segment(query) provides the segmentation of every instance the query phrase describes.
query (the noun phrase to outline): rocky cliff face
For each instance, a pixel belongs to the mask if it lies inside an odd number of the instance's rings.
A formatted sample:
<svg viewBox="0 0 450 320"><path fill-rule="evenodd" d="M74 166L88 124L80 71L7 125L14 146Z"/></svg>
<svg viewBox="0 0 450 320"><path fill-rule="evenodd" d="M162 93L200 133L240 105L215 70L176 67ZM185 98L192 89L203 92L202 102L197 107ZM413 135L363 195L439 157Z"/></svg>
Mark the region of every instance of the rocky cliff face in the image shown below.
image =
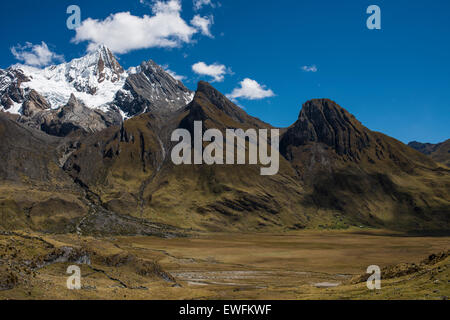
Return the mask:
<svg viewBox="0 0 450 320"><path fill-rule="evenodd" d="M305 145L309 143L322 143L334 149L340 155L344 155L355 159L360 158L360 154L363 149L369 146L371 142L374 142L369 133L354 116L331 100L325 99L318 99L309 101L304 104L296 123L287 130L280 144L282 153L290 158L290 148Z"/></svg>
<svg viewBox="0 0 450 320"><path fill-rule="evenodd" d="M16 114L19 110L20 106L24 99L24 93L22 88L21 90L21 84L24 82L29 82L30 80L21 70L17 70L12 68L5 70L0 70L0 105L3 109Z"/></svg>
<svg viewBox="0 0 450 320"><path fill-rule="evenodd" d="M161 114L150 112L126 121L122 127L112 127L88 138L82 142L83 147L71 154L65 166L66 171L89 188L97 192L107 208L116 212L174 225L206 230L279 230L315 227L344 228L351 225L378 227L406 230L433 230L450 228L448 217L450 204L445 195L450 185L449 171L441 168L433 161L392 138L369 130L360 123L349 113L329 100L314 100L306 103L297 122L287 130L281 138L285 152L280 157L280 171L276 176L266 177L260 175L260 165L187 165L175 166L170 159L171 148L170 135L175 128L185 128L192 131L194 121L202 120L204 129L215 128L223 131L228 128L271 128L269 125L247 114L207 83L200 82L193 101L184 108L160 118Z"/></svg>
<svg viewBox="0 0 450 320"><path fill-rule="evenodd" d="M191 101L194 93L189 90L179 81L175 79L154 62L151 60L141 64L137 69L137 73L132 74L128 77L122 90L117 93L114 103L129 116L131 116L151 111L164 113L173 112L183 107Z"/></svg>

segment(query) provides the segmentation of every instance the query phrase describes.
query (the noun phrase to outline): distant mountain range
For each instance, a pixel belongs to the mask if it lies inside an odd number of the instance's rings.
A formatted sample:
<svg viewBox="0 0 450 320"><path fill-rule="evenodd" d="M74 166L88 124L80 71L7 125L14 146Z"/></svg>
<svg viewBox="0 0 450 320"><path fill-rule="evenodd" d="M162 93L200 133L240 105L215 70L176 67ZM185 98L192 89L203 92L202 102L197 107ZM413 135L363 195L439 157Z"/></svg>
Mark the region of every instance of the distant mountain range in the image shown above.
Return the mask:
<svg viewBox="0 0 450 320"><path fill-rule="evenodd" d="M171 133L178 128L184 128L193 133L194 121L203 121L203 130L237 128L272 129L271 125L249 115L206 82L200 82L195 95L151 60L125 72L107 48L103 47L85 57L62 65L41 70L17 66L0 71L0 92L3 110L0 114L0 229L30 229L48 232L72 232L95 235L167 235L182 229L213 231L281 231L308 228L344 229L351 226L383 228L413 232L448 232L450 228L450 168L392 138L366 128L350 113L333 101L326 99L317 99L306 102L294 124L281 130L280 145L280 170L276 176L260 176L260 165L174 165L169 157L172 148Z"/></svg>
<svg viewBox="0 0 450 320"><path fill-rule="evenodd" d="M422 143L414 141L409 143L408 145L418 151L429 156L436 161L444 164L450 167L450 139L444 142L436 144Z"/></svg>

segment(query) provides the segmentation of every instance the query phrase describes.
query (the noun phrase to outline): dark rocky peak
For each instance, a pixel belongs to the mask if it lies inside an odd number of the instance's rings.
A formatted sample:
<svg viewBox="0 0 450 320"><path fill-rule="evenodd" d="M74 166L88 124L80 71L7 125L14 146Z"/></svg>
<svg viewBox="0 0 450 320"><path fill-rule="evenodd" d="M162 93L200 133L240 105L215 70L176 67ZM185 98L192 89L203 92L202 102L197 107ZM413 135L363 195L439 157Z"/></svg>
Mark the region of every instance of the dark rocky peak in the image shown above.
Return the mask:
<svg viewBox="0 0 450 320"><path fill-rule="evenodd" d="M211 104L217 108L225 112L230 115L235 114L241 113L242 109L237 106L233 103L221 93L208 83L203 81L198 82L198 86L194 100L207 100Z"/></svg>
<svg viewBox="0 0 450 320"><path fill-rule="evenodd" d="M151 59L147 61L143 61L138 68L138 72L143 72L147 74L156 74L160 73L165 72L165 70L155 62Z"/></svg>
<svg viewBox="0 0 450 320"><path fill-rule="evenodd" d="M193 92L186 88L183 83L175 79L161 67L151 60L142 63L136 70L136 73L131 74L127 79L123 88L117 94L114 103L130 117L141 114L146 112L171 113L182 108L192 101L193 96Z"/></svg>
<svg viewBox="0 0 450 320"><path fill-rule="evenodd" d="M26 95L26 97L22 107L22 115L27 117L31 117L37 113L41 111L46 110L51 108L50 104L47 102L45 98L41 96L38 92L33 89Z"/></svg>
<svg viewBox="0 0 450 320"><path fill-rule="evenodd" d="M357 158L360 151L370 145L370 131L366 128L350 113L333 101L326 99L314 99L305 103L300 113L298 121L286 131L280 144L282 152L287 153L290 146L298 146L305 145L311 142L323 143L331 147L340 155L346 155Z"/></svg>

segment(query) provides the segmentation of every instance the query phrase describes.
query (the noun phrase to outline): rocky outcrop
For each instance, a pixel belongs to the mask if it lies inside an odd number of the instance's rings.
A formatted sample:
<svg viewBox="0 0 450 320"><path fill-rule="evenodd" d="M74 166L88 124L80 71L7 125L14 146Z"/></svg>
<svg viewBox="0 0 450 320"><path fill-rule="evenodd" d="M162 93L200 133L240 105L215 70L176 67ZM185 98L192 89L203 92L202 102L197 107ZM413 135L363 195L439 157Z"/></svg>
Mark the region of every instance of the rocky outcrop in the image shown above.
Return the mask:
<svg viewBox="0 0 450 320"><path fill-rule="evenodd" d="M265 123L259 119L249 115L241 108L236 105L208 83L200 81L193 100L185 109L187 116L180 122L180 127L189 130L193 134L194 121L203 121L203 129L213 128L223 130L231 128L239 128L243 129L254 128L271 128L271 125Z"/></svg>
<svg viewBox="0 0 450 320"><path fill-rule="evenodd" d="M60 136L64 136L74 131L79 129L89 133L100 131L110 126L117 125L121 125L122 119L118 111L114 112L112 111L104 112L97 109L90 109L72 95L68 103L58 111L57 110L56 116L47 127L45 125L42 129L47 133Z"/></svg>
<svg viewBox="0 0 450 320"><path fill-rule="evenodd" d="M45 109L46 101L35 92L29 96L24 105L24 116L20 117L18 121L45 132L51 135L60 136L66 136L75 131L82 131L88 133L97 132L114 125L119 125L123 122L120 113L112 110L106 112L96 109L90 109L72 95L67 104L58 110Z"/></svg>
<svg viewBox="0 0 450 320"><path fill-rule="evenodd" d="M21 197L15 189L8 190L7 206L10 218L0 221L0 225L41 226L47 230L62 232L75 230L82 235L147 235L172 236L172 231L154 223L168 224L180 228L210 231L281 231L293 228L347 228L351 226L366 226L418 232L446 232L450 229L448 189L450 176L447 168L437 164L430 158L381 133L374 132L363 126L349 113L330 100L323 99L306 102L296 123L284 130L281 140L282 147L278 175L262 177L259 165L175 165L171 160L172 145L171 136L176 128L192 129L194 121L202 120L204 129L216 128L224 133L226 129L269 129L273 127L249 115L208 84L201 81L192 103L168 114L159 109L126 120L121 126L106 127L112 123L102 111L89 109L72 95L68 104L54 111L36 108L31 120L41 116L40 128L57 135L66 135L76 130L95 133L56 138L13 122L0 113L0 177L16 185L32 182L24 187ZM31 204L30 199L38 183L52 191L51 196L36 193ZM68 187L73 188L72 194L56 190L69 176ZM44 105L39 96L31 95L30 103ZM89 203L89 215L79 216L86 210L85 201Z"/></svg>
<svg viewBox="0 0 450 320"><path fill-rule="evenodd" d="M14 103L18 104L24 102L24 92L21 88L21 83L31 81L22 71L17 69L10 68L6 70L0 70L0 109L3 108L3 110L9 110L13 107Z"/></svg>

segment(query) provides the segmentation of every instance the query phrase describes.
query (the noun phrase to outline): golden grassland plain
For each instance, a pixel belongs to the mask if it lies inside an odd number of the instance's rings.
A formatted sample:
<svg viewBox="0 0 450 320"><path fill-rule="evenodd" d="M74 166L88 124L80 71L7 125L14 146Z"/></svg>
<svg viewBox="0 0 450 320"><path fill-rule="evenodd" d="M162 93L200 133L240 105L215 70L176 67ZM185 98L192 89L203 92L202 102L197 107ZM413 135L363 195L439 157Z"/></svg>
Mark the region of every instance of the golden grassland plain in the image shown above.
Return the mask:
<svg viewBox="0 0 450 320"><path fill-rule="evenodd" d="M445 299L450 296L450 256L419 267L420 262L431 254L446 251L450 248L450 237L416 237L379 230L353 230L343 231L300 231L275 234L234 234L213 233L197 234L184 238L164 239L152 237L126 237L104 238L82 237L75 235L49 235L25 233L5 233L0 236L0 299L290 299ZM408 271L387 279L382 279L382 290L368 291L365 282L356 283L355 277L365 274L368 265L377 265L383 268L404 263L416 263L407 267ZM83 256L89 256L90 264L81 264L82 290L67 290L66 283L68 276L67 267L77 263L64 261L61 248L74 248L70 257L78 261Z"/></svg>

